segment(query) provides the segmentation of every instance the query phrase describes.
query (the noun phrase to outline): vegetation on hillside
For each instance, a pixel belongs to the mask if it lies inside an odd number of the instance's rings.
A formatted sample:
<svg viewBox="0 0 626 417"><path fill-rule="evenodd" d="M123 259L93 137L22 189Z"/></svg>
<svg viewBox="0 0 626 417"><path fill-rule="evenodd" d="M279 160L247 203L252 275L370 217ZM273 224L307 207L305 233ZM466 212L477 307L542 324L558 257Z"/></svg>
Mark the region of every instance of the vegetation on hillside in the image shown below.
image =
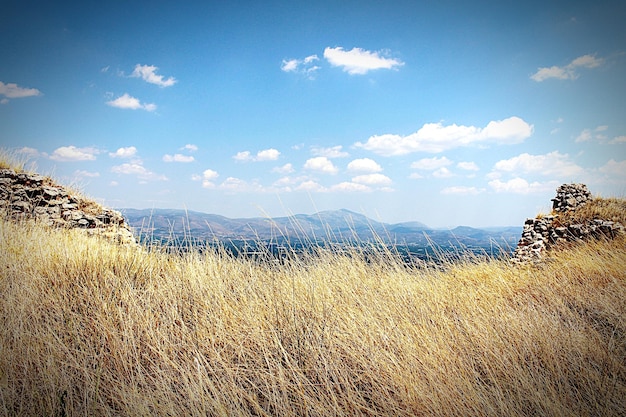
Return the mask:
<svg viewBox="0 0 626 417"><path fill-rule="evenodd" d="M465 260L436 269L404 265L391 254L381 253L377 259L365 261L359 253L340 254L321 251L316 255L290 259L283 263L250 261L212 252L175 255L120 246L69 230L50 230L32 222L15 223L2 219L0 223L0 414L7 415L303 415L315 416L390 415L557 416L626 415L626 239L589 242L563 250L543 265L514 265L504 260Z"/></svg>

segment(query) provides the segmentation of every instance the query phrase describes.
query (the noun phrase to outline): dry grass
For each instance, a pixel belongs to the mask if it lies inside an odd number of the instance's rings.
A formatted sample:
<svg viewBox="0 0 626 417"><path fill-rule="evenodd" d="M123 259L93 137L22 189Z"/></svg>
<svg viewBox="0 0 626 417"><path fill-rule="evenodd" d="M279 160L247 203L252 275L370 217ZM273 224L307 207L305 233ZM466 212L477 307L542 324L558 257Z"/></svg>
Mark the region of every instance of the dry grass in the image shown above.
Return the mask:
<svg viewBox="0 0 626 417"><path fill-rule="evenodd" d="M626 227L626 199L612 198L593 198L593 199L574 211L559 213L558 223L566 225L569 224L576 224L589 222L595 219L609 220L620 223Z"/></svg>
<svg viewBox="0 0 626 417"><path fill-rule="evenodd" d="M8 150L9 149L0 148L0 169L11 169L19 173L26 171L25 167L28 162L28 157L23 154Z"/></svg>
<svg viewBox="0 0 626 417"><path fill-rule="evenodd" d="M0 220L0 415L274 415L341 416L364 415L459 415L486 416L549 415L553 416L626 415L626 240L592 242L560 252L555 261L538 266L513 266L504 261L466 261L437 270L409 268L387 255L370 264L355 256L325 253L280 264L269 262L261 264L217 254L179 256L120 247L70 230L48 230L32 223L16 224Z"/></svg>

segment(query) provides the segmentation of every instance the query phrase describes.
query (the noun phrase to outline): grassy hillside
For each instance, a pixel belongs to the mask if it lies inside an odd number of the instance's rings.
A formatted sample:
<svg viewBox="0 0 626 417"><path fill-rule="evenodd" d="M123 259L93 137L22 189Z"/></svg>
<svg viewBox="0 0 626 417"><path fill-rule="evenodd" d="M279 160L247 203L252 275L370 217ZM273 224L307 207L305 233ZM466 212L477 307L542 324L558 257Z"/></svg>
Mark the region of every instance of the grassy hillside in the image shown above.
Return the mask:
<svg viewBox="0 0 626 417"><path fill-rule="evenodd" d="M217 254L179 256L122 247L69 230L49 230L30 222L18 224L0 220L0 414L5 415L407 415L550 415L555 416L626 415L626 239L594 242L567 248L546 264L514 266L504 261L468 261L438 269L409 268L383 253L378 261L366 263L357 256L322 254L281 264L261 264Z"/></svg>

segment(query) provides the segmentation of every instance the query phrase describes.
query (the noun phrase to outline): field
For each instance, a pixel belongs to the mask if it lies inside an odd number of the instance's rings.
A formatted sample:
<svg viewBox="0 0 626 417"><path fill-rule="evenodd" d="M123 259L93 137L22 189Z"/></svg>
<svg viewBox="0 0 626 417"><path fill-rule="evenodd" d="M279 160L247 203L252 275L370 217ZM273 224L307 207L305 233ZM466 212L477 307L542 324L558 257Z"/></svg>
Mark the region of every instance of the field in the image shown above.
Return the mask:
<svg viewBox="0 0 626 417"><path fill-rule="evenodd" d="M407 265L391 253L382 252L366 261L360 253L337 254L322 250L310 256L293 257L282 262L246 260L218 252L176 254L120 246L70 230L51 230L32 222L0 221L0 415L267 415L338 416L369 415L576 416L626 416L626 239L596 241L564 248L539 265L517 265L505 260L468 259L436 266Z"/></svg>

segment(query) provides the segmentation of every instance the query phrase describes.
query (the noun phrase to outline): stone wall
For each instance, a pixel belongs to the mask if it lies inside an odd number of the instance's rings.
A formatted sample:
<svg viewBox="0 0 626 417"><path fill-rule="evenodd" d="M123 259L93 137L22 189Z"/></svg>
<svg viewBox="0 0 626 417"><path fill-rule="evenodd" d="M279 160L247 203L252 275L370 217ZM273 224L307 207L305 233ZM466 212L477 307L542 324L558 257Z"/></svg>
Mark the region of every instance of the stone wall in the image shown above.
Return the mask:
<svg viewBox="0 0 626 417"><path fill-rule="evenodd" d="M551 200L553 203L552 211L559 212L565 212L576 209L583 206L588 201L592 199L592 195L585 184L563 184L557 189L557 193L555 198Z"/></svg>
<svg viewBox="0 0 626 417"><path fill-rule="evenodd" d="M618 222L601 219L592 219L586 222L563 225L558 221L560 215L583 207L592 197L585 184L565 184L558 187L556 196L553 200L553 213L526 220L521 238L513 255L513 261L520 262L537 261L542 259L545 251L555 245L570 242L601 238L613 238L625 232L624 226Z"/></svg>
<svg viewBox="0 0 626 417"><path fill-rule="evenodd" d="M16 220L28 218L32 218L52 227L60 227L79 228L92 235L100 235L122 244L138 245L131 229L125 221L120 212L103 207L91 200L78 196L67 189L54 183L51 179L38 174L17 172L10 169L0 169L0 214Z"/></svg>

